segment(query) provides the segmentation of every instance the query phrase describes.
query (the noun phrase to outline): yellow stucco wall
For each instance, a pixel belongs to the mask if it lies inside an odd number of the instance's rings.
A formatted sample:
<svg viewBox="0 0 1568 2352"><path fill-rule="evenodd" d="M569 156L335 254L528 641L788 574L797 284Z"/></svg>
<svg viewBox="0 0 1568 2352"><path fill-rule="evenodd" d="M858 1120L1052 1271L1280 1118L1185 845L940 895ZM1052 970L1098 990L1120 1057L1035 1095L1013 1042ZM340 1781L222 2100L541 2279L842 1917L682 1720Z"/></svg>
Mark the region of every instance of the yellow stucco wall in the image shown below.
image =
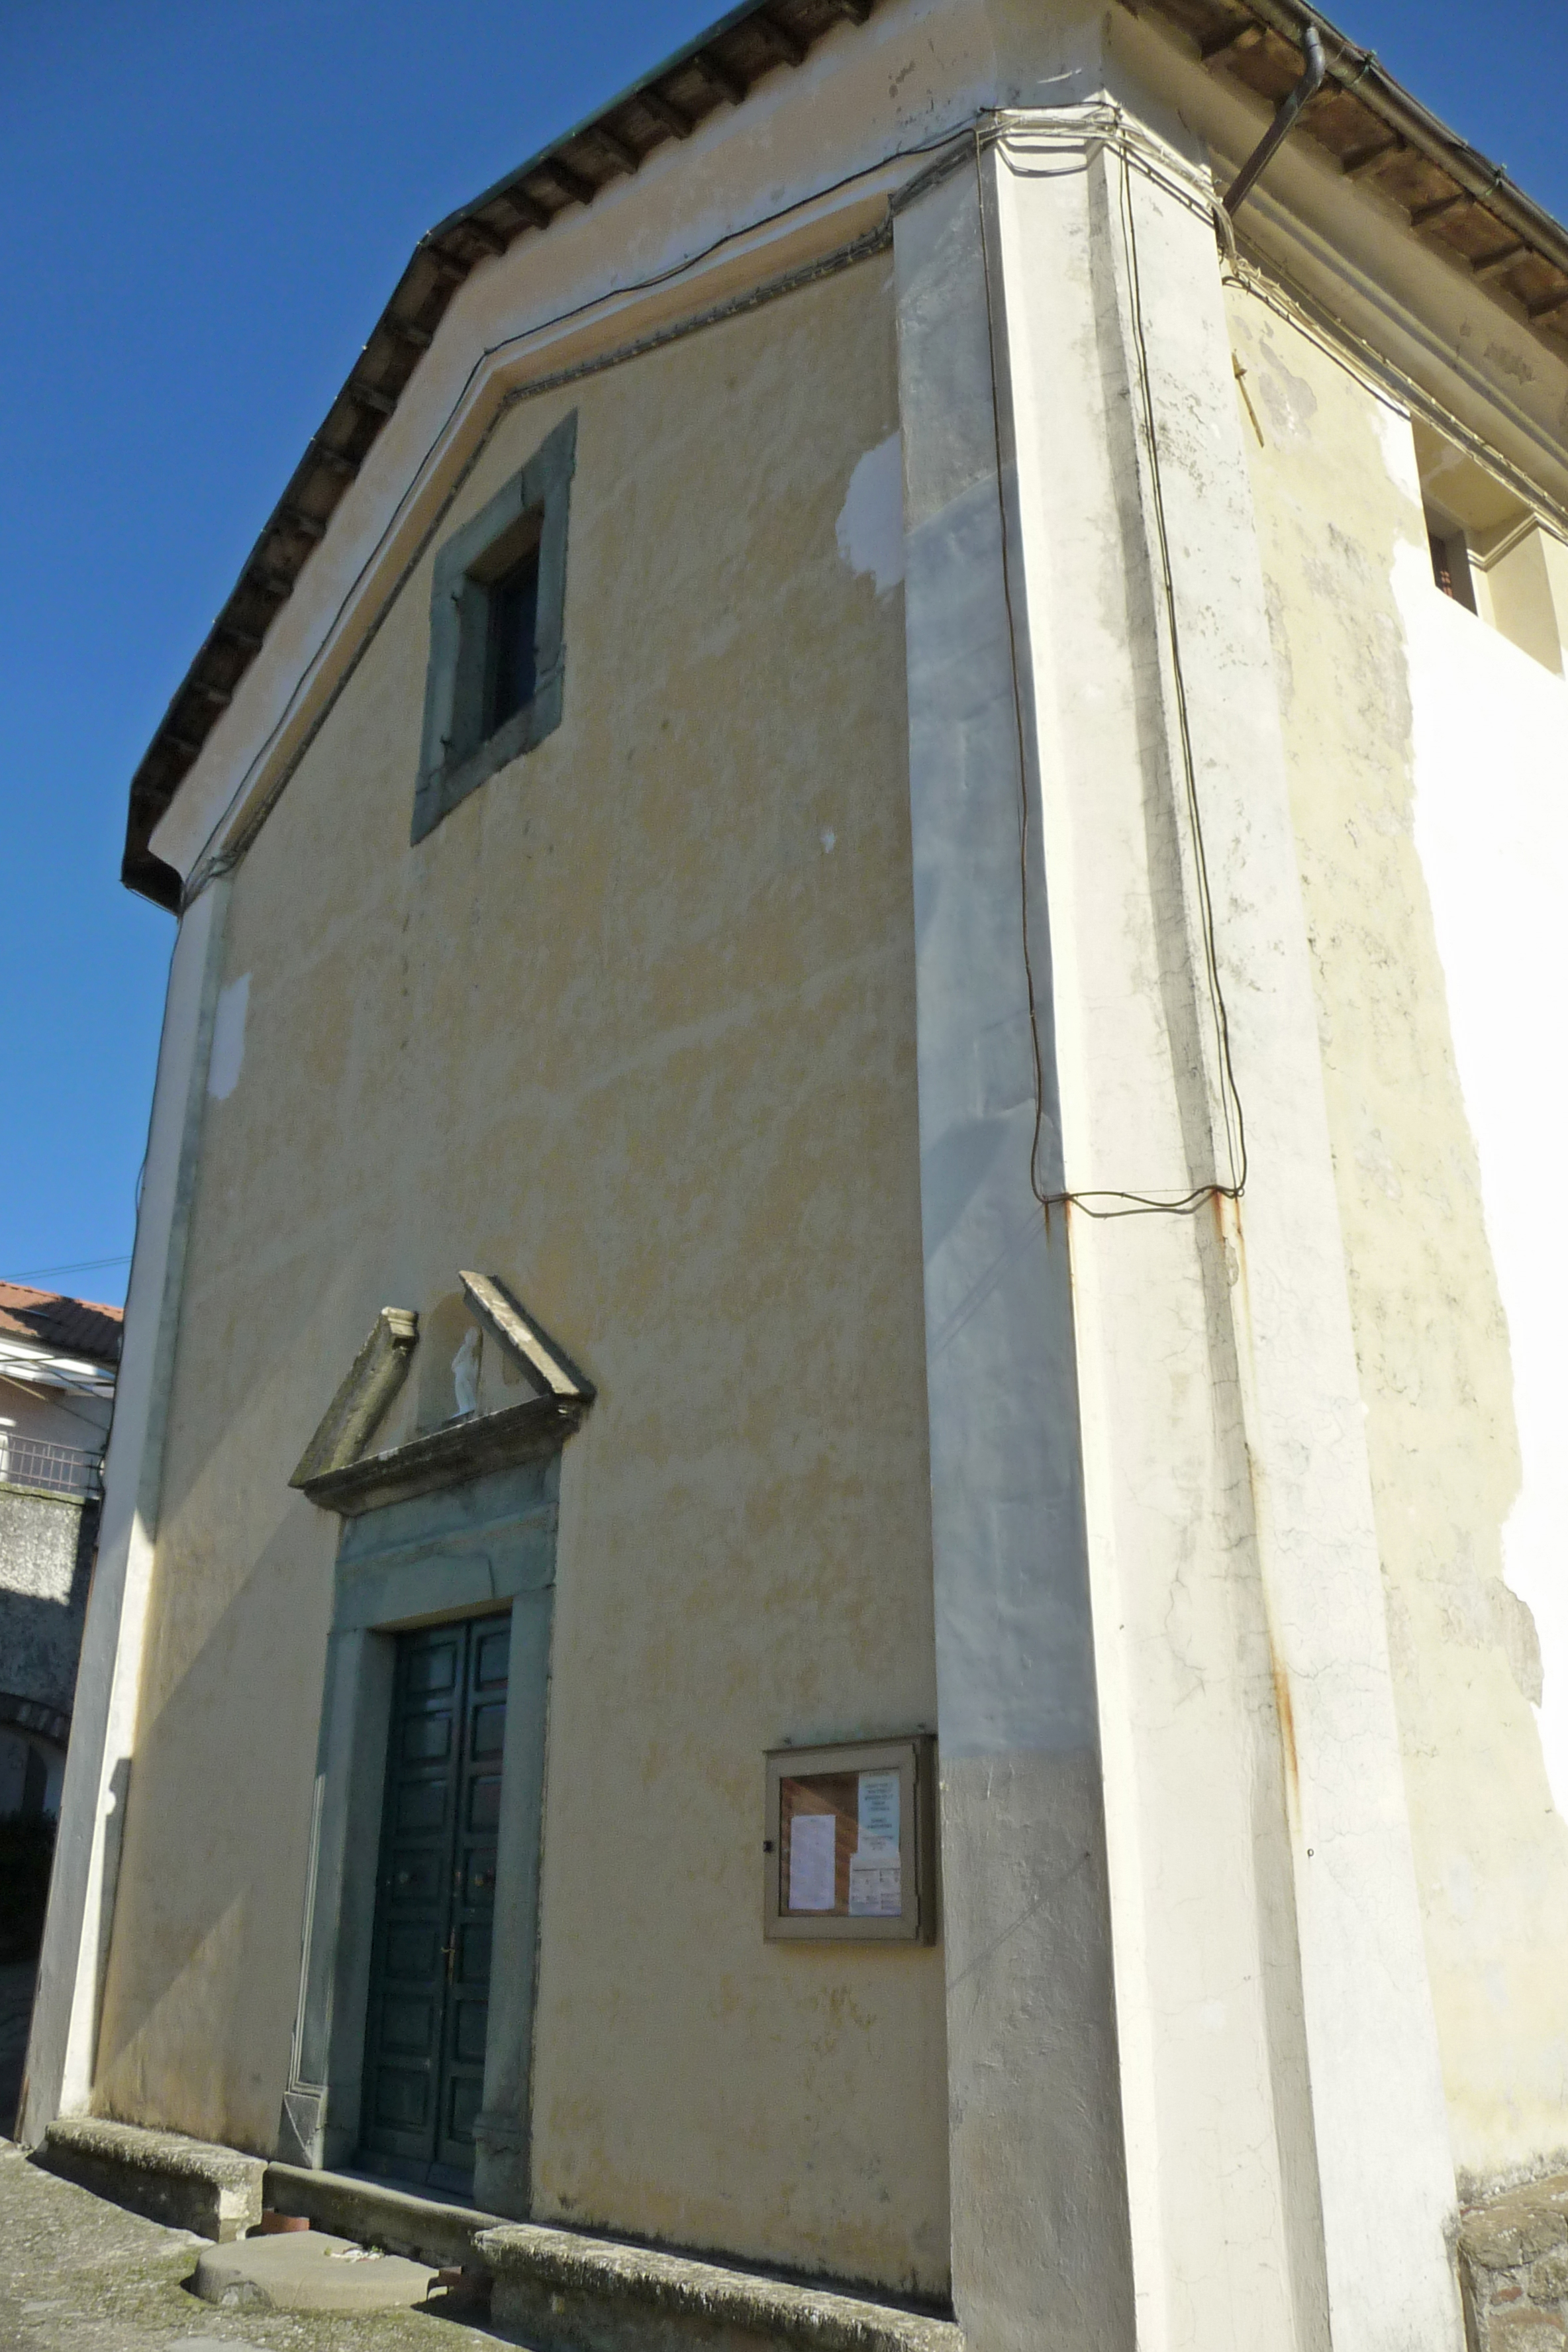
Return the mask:
<svg viewBox="0 0 1568 2352"><path fill-rule="evenodd" d="M1415 832L1413 719L1406 639L1393 582L1399 541L1425 546L1422 520L1389 455L1406 425L1319 342L1246 293L1233 292L1230 320L1247 402L1241 415L1251 470L1289 761L1378 1525L1405 1771L1457 2171L1463 2189L1549 2161L1563 2143L1568 2109L1568 1828L1552 1804L1532 1706L1541 1672L1530 1612L1502 1580L1501 1531L1520 1483L1510 1342L1486 1230L1477 1154L1456 1067L1445 977Z"/></svg>
<svg viewBox="0 0 1568 2352"><path fill-rule="evenodd" d="M434 551L418 566L237 875L225 979L250 975L244 1058L235 1092L208 1105L177 1361L150 1635L98 2079L104 2110L266 2150L275 2137L296 1996L308 1817L336 1524L287 1488L287 1476L379 1307L437 1307L463 1265L498 1272L593 1375L600 1398L563 1465L533 2097L537 2213L937 2293L947 2269L945 2063L940 1950L764 1944L761 1932L762 1754L770 1745L935 1725L915 1107L913 976L901 598L851 572L835 535L851 470L897 424L891 278L885 257L505 414L437 538L468 519L572 406L580 419L570 528L564 723L409 850Z"/></svg>

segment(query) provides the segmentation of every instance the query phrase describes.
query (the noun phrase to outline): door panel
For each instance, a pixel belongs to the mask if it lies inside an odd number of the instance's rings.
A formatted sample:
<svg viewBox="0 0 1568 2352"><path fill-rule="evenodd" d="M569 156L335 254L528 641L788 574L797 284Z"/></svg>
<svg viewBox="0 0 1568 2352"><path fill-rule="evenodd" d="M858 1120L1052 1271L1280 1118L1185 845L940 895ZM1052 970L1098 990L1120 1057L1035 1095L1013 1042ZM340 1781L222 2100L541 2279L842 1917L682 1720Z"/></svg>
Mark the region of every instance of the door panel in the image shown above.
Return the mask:
<svg viewBox="0 0 1568 2352"><path fill-rule="evenodd" d="M464 2187L471 2181L474 2156L472 2125L481 2105L495 1880L495 1847L510 1652L510 1619L489 1617L397 1636L363 2084L362 2155L378 2168L437 2186Z"/></svg>

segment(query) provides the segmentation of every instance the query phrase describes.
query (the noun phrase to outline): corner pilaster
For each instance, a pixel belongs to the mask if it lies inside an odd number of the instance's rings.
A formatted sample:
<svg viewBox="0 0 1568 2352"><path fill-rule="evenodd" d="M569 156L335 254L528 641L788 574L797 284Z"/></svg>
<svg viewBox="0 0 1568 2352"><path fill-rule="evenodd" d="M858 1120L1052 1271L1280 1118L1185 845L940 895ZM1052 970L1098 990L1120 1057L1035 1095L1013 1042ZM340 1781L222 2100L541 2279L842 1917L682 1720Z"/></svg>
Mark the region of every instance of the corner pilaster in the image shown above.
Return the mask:
<svg viewBox="0 0 1568 2352"><path fill-rule="evenodd" d="M1134 2324L1067 1223L1044 1219L1030 1186L1037 1086L1021 948L1021 890L1045 940L1037 837L1021 860L1018 728L999 500L977 154L900 213L895 233L905 475L906 593L927 1348L938 1667L944 1947L947 1958L952 2276L956 2315L974 2352L1131 2352Z"/></svg>
<svg viewBox="0 0 1568 2352"><path fill-rule="evenodd" d="M95 2070L100 2008L129 1789L171 1388L230 884L222 878L199 895L181 916L174 948L127 1303L124 1345L107 1458L98 1557L85 1621L18 2136L35 2147L52 2120L87 2110Z"/></svg>
<svg viewBox="0 0 1568 2352"><path fill-rule="evenodd" d="M922 1178L947 1921L955 2302L977 2352L1035 2342L1131 2344L1184 2347L1235 2342L1367 2352L1458 2346L1446 2116L1415 1883L1294 837L1205 177L1123 108L1103 101L996 116L964 163L906 206L896 224L908 530L907 584Z"/></svg>

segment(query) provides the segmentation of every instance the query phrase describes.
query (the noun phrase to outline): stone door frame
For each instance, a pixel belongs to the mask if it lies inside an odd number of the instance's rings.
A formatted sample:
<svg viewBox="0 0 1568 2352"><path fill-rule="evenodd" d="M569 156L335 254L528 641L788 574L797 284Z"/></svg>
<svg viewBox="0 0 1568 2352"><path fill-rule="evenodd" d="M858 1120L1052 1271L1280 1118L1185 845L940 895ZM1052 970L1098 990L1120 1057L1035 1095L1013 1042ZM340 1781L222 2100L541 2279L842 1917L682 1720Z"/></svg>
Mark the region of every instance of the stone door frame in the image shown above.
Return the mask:
<svg viewBox="0 0 1568 2352"><path fill-rule="evenodd" d="M317 1757L296 2028L278 2137L279 2159L316 2169L343 2169L358 2148L372 1944L396 1633L413 1627L511 1611L509 1706L502 1769L492 1974L482 2109L476 2122L475 2200L486 2209L517 2218L528 2213L530 2088L545 1746L560 1459L556 1453L344 1517L338 1551Z"/></svg>

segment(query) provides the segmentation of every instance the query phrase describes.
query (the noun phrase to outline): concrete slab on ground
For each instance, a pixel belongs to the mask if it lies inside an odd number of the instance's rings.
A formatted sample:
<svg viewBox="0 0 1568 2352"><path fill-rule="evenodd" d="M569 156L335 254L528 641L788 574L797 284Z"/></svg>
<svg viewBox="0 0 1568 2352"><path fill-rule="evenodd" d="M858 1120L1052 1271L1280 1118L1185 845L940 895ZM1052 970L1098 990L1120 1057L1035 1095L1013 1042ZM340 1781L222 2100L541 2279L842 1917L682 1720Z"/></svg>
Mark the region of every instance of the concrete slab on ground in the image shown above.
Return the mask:
<svg viewBox="0 0 1568 2352"><path fill-rule="evenodd" d="M203 2301L231 2309L268 2308L280 2311L347 2314L411 2308L427 2300L436 2284L435 2270L399 2256L373 2251L353 2241L313 2231L263 2236L211 2247L199 2259L192 2286Z"/></svg>
<svg viewBox="0 0 1568 2352"><path fill-rule="evenodd" d="M9 2143L0 2143L0 2344L6 2352L498 2352L494 2335L429 2309L373 2312L355 2317L252 2310L231 2314L196 2300L186 2285L209 2242L134 2214L36 2166Z"/></svg>

